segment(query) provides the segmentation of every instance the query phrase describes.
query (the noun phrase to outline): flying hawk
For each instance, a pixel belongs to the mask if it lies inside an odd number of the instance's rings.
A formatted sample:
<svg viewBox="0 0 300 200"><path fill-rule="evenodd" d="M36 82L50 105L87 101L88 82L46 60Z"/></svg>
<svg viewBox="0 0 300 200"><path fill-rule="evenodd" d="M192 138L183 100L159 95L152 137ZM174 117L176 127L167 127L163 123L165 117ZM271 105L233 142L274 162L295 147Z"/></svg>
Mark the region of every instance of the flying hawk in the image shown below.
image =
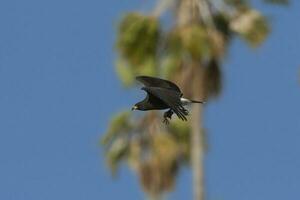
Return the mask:
<svg viewBox="0 0 300 200"><path fill-rule="evenodd" d="M144 84L145 87L140 88L148 93L144 100L135 104L132 108L132 110L139 110L143 111L152 110L159 110L170 109L164 113L164 118L163 122L167 124L169 123L168 117L170 120L174 112L181 120L185 121L187 120L186 116L188 115L188 111L183 107L190 103L199 103L203 104L205 102L192 100L185 98L183 98L183 94L180 89L177 85L170 81L158 78L146 76L137 76L136 80Z"/></svg>

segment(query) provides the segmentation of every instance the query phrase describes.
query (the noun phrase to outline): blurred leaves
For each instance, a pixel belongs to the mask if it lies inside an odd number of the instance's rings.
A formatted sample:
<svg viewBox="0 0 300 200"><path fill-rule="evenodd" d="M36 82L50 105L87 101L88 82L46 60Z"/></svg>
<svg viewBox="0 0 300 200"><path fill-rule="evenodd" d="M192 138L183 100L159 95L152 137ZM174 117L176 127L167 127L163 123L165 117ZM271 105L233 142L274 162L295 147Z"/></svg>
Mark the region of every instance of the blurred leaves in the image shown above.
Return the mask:
<svg viewBox="0 0 300 200"><path fill-rule="evenodd" d="M131 86L134 82L137 75L142 75L155 76L157 72L156 64L155 60L150 58L146 60L137 68L131 67L125 59L119 58L116 62L116 72L118 76L122 82L125 87Z"/></svg>
<svg viewBox="0 0 300 200"><path fill-rule="evenodd" d="M163 76L167 78L168 79L170 79L174 73L176 73L180 68L182 60L181 59L178 54L176 57L176 54L170 54L165 56L161 59L161 69Z"/></svg>
<svg viewBox="0 0 300 200"><path fill-rule="evenodd" d="M254 10L246 10L236 15L236 17L232 20L230 25L232 30L239 34L248 44L254 47L256 47L262 43L265 39L270 31L268 23L265 17L262 16L258 11Z"/></svg>
<svg viewBox="0 0 300 200"><path fill-rule="evenodd" d="M129 119L130 113L128 112L122 112L117 115L111 120L110 127L109 127L107 132L103 138L102 137L101 144L106 147L106 156L107 162L113 173L113 175L116 171L119 164L122 160L123 158L127 156L129 148L128 142L128 138L127 136L132 129L132 125L130 124Z"/></svg>
<svg viewBox="0 0 300 200"><path fill-rule="evenodd" d="M204 71L204 91L206 98L215 97L216 97L221 93L222 85L222 75L219 63L215 59L211 59L213 60L210 60L207 66Z"/></svg>
<svg viewBox="0 0 300 200"><path fill-rule="evenodd" d="M189 26L180 28L174 31L172 35L173 37L171 41L169 42L170 44L170 51L177 51L181 53L189 55L192 59L197 60L208 56L211 55L211 44L209 40L209 38L205 29L202 25L194 24Z"/></svg>
<svg viewBox="0 0 300 200"><path fill-rule="evenodd" d="M183 25L177 24L176 13L175 18L168 19L172 27L164 26L158 15L154 16L133 12L124 15L119 24L116 45L119 54L116 64L116 72L124 85L128 87L133 85L137 75L163 76L180 83L186 94L192 96L194 92L190 86L194 79L194 68L200 66L204 81L201 87L205 99L217 97L222 92L222 69L221 64L231 40L238 35L253 47L259 46L269 34L270 28L267 19L256 10L251 8L251 1L245 0L224 0L221 8L209 11L214 26L206 26L202 19L197 19ZM174 185L179 169L190 162L190 154L191 124L174 118L168 127L162 124L160 115L155 112L143 113L143 117L133 115L131 112L121 112L112 119L106 133L101 142L105 149L105 154L108 165L114 175L122 162L126 162L139 176L142 185L145 191L153 196L171 190ZM262 0L267 3L278 4L287 4L289 0ZM203 147L207 149L206 131L199 130L204 139ZM168 2L174 4L178 12L179 1ZM213 0L211 5L216 5ZM190 63L196 63L193 67Z"/></svg>
<svg viewBox="0 0 300 200"><path fill-rule="evenodd" d="M120 57L116 65L116 70L120 78L127 87L133 83L133 77L140 74L149 75L156 75L156 57L159 39L160 37L160 27L158 19L152 16L147 16L134 12L128 14L124 16L120 23L118 31L118 37L116 45L120 53Z"/></svg>
<svg viewBox="0 0 300 200"><path fill-rule="evenodd" d="M131 131L133 127L129 120L130 118L130 112L121 112L111 119L110 125L108 129L108 130L103 138L102 137L101 143L104 145L106 145L110 143L121 134L125 134Z"/></svg>
<svg viewBox="0 0 300 200"><path fill-rule="evenodd" d="M116 61L115 67L116 65L116 72L119 78L122 82L124 86L128 87L128 86L132 85L133 81L135 80L135 76L131 67L129 67L127 63L124 59L120 58Z"/></svg>
<svg viewBox="0 0 300 200"><path fill-rule="evenodd" d="M142 63L150 57L155 57L156 51L158 44L160 30L159 25L157 18L150 16L145 16L138 13L130 13L125 15L120 23L118 35L117 47L123 57L127 59L130 64L134 65L138 65Z"/></svg>
<svg viewBox="0 0 300 200"><path fill-rule="evenodd" d="M140 176L140 180L145 190L149 193L163 192L172 189L179 167L179 163L182 161L188 162L189 158L190 125L178 119L174 119L169 126L164 126L161 121L157 118L156 112L152 112L144 118L138 118L132 115L128 112L122 112L114 117L111 121L110 126L106 134L102 139L101 143L105 146L105 151L107 162L113 174L117 172L118 167L122 161L127 162L131 168L137 172Z"/></svg>
<svg viewBox="0 0 300 200"><path fill-rule="evenodd" d="M232 36L230 28L230 18L224 13L219 13L214 16L214 22L216 26L216 28L223 36L226 41L230 41L229 40L231 37Z"/></svg>
<svg viewBox="0 0 300 200"><path fill-rule="evenodd" d="M181 148L181 160L186 162L189 161L190 141L191 128L189 123L186 123L178 119L177 120L173 120L175 121L169 125L171 126L168 126L168 131L172 134L176 141L180 144Z"/></svg>

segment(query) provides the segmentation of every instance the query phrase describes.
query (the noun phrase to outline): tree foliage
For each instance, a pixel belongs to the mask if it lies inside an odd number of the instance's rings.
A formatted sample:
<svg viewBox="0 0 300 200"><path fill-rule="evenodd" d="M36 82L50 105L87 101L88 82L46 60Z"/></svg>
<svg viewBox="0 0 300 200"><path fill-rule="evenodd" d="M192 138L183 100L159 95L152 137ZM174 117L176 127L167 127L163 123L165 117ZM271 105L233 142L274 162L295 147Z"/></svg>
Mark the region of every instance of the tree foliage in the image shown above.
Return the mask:
<svg viewBox="0 0 300 200"><path fill-rule="evenodd" d="M116 71L125 86L135 86L134 77L138 75L155 75L174 80L180 85L186 95L192 97L195 89L189 85L195 79L195 66L201 66L203 70L203 97L207 100L218 96L222 90L222 70L221 65L227 51L232 38L239 37L252 47L258 47L266 38L270 30L267 18L251 6L250 2L245 0L193 0L172 1L171 4L160 9L162 13L150 14L131 12L124 15L119 24L116 45L118 52L118 59L116 63ZM107 163L114 174L121 163L126 163L136 172L145 191L151 196L157 197L173 188L178 173L180 168L189 164L190 152L191 124L174 119L169 126L162 125L160 116L155 112L137 116L130 112L122 112L113 117L106 133L102 139L102 144L105 148ZM160 21L163 17L162 12L173 11L173 18L169 22L173 26L167 27ZM265 0L264 2L276 4L287 4L288 0ZM183 14L189 19L187 23L179 23L179 16ZM190 2L198 2L190 6L184 14L185 4ZM205 141L201 146L207 146ZM206 14L204 16L203 7Z"/></svg>

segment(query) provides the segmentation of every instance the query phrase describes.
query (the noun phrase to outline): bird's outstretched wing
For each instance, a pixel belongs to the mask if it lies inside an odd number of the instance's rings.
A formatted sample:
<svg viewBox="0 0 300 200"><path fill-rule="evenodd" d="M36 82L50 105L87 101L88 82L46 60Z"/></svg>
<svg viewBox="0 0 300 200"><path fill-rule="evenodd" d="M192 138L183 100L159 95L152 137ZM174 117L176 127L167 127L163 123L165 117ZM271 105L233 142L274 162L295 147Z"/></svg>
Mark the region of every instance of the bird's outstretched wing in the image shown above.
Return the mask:
<svg viewBox="0 0 300 200"><path fill-rule="evenodd" d="M158 78L146 76L137 76L136 79L137 80L142 83L147 87L158 87L172 90L176 91L181 94L180 88L174 83L170 81Z"/></svg>
<svg viewBox="0 0 300 200"><path fill-rule="evenodd" d="M187 120L186 115L188 115L188 111L184 108L180 100L180 97L181 93L173 90L157 87L143 87L142 90L145 90L149 95L150 96L154 96L158 98L170 107L175 113L178 117L184 121L186 121Z"/></svg>

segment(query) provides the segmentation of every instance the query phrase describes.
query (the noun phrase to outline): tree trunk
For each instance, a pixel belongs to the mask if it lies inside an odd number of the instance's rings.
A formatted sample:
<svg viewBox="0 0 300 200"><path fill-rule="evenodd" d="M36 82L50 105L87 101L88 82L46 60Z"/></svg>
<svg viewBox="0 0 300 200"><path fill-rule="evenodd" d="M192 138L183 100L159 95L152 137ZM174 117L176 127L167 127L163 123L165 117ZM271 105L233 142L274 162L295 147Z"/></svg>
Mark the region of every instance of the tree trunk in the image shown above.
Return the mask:
<svg viewBox="0 0 300 200"><path fill-rule="evenodd" d="M194 200L203 200L204 198L204 194L203 175L204 171L203 166L203 154L204 156L202 144L203 142L203 137L201 131L202 112L202 108L199 105L195 104L192 107L192 125L191 146L191 162L193 173L193 184L194 196Z"/></svg>
<svg viewBox="0 0 300 200"><path fill-rule="evenodd" d="M204 200L204 171L203 164L204 150L203 146L204 142L202 127L202 113L203 105L193 104L191 114L191 125L192 129L191 136L191 148L190 150L192 171L193 175L193 190L194 200ZM200 18L199 11L197 5L197 1L193 0L180 0L177 9L177 25L182 27L193 22L197 22ZM203 100L203 67L200 66L200 61L192 61L191 65L192 69L192 74L190 80L193 80L192 87L192 91L191 91L193 99L198 100Z"/></svg>
<svg viewBox="0 0 300 200"><path fill-rule="evenodd" d="M191 136L191 162L193 174L193 184L194 200L204 200L204 168L203 164L204 154L204 149L203 145L204 143L203 139L202 123L203 105L199 104L192 104L192 120L191 125L192 129ZM203 78L203 69L196 64L196 66L191 66L194 68L193 89L193 98L196 100L203 100L203 86L202 82Z"/></svg>

